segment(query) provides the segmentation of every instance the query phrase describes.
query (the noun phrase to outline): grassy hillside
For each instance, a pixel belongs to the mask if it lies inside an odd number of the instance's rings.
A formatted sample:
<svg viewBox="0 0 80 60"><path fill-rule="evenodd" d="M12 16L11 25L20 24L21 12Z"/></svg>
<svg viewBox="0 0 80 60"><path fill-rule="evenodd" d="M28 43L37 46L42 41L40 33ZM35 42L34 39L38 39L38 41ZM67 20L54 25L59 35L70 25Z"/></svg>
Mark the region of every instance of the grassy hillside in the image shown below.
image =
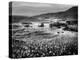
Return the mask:
<svg viewBox="0 0 80 60"><path fill-rule="evenodd" d="M73 7L68 10L60 12L54 13L50 13L42 14L37 16L33 16L33 18L40 18L45 19L50 18L54 17L52 18L57 18L66 19L67 18L78 19L78 7L76 6L74 7Z"/></svg>

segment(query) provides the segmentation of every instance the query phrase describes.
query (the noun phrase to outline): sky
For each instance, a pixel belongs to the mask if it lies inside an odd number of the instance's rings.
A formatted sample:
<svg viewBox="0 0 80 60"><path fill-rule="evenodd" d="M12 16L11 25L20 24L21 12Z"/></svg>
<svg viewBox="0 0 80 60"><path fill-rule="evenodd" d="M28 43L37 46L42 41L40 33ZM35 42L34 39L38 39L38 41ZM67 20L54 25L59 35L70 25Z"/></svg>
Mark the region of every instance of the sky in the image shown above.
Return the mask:
<svg viewBox="0 0 80 60"><path fill-rule="evenodd" d="M44 3L40 3L26 2L12 2L12 15L26 16L31 16L29 17L34 16L47 13L52 13L59 12L67 10L72 7L72 5L68 5L58 4L54 4Z"/></svg>

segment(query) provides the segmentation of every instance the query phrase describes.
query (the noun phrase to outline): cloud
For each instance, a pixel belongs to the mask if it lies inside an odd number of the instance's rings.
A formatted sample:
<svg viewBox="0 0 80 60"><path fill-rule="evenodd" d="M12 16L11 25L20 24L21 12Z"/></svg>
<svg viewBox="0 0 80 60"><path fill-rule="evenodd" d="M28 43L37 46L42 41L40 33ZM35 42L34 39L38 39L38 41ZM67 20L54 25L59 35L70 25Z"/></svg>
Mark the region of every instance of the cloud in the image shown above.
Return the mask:
<svg viewBox="0 0 80 60"><path fill-rule="evenodd" d="M12 14L15 15L20 15L24 16L22 15L27 16L33 16L46 13L53 13L67 10L72 7L71 5L67 5L59 4L51 4L47 3L49 4L44 3L40 3L26 2L13 2L12 5Z"/></svg>
<svg viewBox="0 0 80 60"><path fill-rule="evenodd" d="M42 3L38 3L26 2L28 3L24 2L13 2L12 5L14 7L19 7L23 6L36 7L51 7L53 5L49 4Z"/></svg>

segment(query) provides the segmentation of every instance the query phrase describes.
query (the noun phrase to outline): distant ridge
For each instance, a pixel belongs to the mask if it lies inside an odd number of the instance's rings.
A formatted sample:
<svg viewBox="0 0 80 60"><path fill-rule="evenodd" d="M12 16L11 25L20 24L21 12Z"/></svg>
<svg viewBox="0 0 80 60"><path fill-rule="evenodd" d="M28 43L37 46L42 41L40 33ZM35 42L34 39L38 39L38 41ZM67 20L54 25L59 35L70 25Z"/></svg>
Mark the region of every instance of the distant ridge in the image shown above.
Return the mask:
<svg viewBox="0 0 80 60"><path fill-rule="evenodd" d="M66 11L66 14L71 17L77 19L78 19L78 6L74 6L76 7L73 7L70 9Z"/></svg>
<svg viewBox="0 0 80 60"><path fill-rule="evenodd" d="M12 23L18 22L28 19L30 19L30 17L24 16L20 16L14 15L10 16L12 15L8 16L12 18Z"/></svg>
<svg viewBox="0 0 80 60"><path fill-rule="evenodd" d="M67 10L62 12L52 13L48 13L35 16L31 17L34 18L48 18L52 17L61 18L71 18L78 19L78 6L75 6Z"/></svg>
<svg viewBox="0 0 80 60"><path fill-rule="evenodd" d="M13 15L12 18L12 22L16 22L25 21L36 21L34 22L44 20L50 18L57 18L66 20L67 18L71 18L73 20L78 20L78 6L75 6L65 11L54 13L48 13L35 16L30 17L26 16L21 16ZM12 15L8 16L11 17L11 16ZM39 19L40 17L41 19L42 20Z"/></svg>

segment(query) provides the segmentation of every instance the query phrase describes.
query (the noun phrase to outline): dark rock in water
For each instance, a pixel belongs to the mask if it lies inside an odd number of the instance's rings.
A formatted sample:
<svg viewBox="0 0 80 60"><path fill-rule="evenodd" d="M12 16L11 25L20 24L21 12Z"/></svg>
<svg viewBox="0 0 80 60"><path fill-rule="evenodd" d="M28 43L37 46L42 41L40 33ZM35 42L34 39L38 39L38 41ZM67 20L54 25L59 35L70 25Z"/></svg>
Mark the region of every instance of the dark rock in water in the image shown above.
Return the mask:
<svg viewBox="0 0 80 60"><path fill-rule="evenodd" d="M63 31L62 33L64 33Z"/></svg>
<svg viewBox="0 0 80 60"><path fill-rule="evenodd" d="M61 32L56 32L59 34Z"/></svg>

